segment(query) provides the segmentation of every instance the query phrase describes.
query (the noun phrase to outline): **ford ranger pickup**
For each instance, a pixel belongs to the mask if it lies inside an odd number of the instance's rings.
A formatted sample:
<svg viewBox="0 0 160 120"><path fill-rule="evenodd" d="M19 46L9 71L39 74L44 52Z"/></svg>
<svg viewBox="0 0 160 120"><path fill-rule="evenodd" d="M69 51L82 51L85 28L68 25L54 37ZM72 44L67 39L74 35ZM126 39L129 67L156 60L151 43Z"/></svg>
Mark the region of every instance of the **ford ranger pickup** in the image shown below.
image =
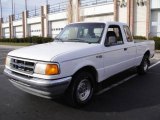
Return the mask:
<svg viewBox="0 0 160 120"><path fill-rule="evenodd" d="M73 105L83 105L89 102L93 96L96 89L97 84L103 81L112 76L130 68L136 67L139 74L145 74L148 70L150 64L150 60L154 55L155 49L155 45L154 41L149 40L141 41L134 41L129 28L127 24L116 22L81 22L67 25L56 37L53 42L37 45L26 47L9 52L6 59L6 63L4 71L5 75L8 76L9 80L13 85L22 90L29 93L42 97L48 98L52 98L55 96L64 94L68 97L65 98Z"/></svg>

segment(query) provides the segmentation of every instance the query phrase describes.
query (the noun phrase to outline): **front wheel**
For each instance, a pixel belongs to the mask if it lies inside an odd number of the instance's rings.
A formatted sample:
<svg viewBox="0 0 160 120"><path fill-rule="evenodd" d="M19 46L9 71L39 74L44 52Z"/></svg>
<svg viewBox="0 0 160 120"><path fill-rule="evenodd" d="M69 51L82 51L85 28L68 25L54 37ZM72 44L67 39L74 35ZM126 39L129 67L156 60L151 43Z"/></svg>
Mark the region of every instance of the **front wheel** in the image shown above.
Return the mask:
<svg viewBox="0 0 160 120"><path fill-rule="evenodd" d="M75 107L80 106L82 106L88 103L91 99L93 95L93 89L94 91L93 82L94 79L91 73L87 72L81 72L77 74L73 77L73 80L67 92L67 97L68 101L71 105Z"/></svg>
<svg viewBox="0 0 160 120"><path fill-rule="evenodd" d="M143 75L141 74L146 74L148 70L150 63L148 54L147 56L146 54L143 58L141 63L140 66L137 67L137 70L138 74Z"/></svg>

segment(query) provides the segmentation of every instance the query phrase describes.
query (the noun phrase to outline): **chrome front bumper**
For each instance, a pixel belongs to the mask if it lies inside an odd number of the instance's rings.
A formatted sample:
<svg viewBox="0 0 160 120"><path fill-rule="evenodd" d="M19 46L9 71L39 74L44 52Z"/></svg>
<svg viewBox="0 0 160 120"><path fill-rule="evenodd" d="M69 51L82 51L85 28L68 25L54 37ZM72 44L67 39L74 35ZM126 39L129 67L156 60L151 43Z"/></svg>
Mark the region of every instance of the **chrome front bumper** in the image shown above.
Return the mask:
<svg viewBox="0 0 160 120"><path fill-rule="evenodd" d="M5 68L4 73L9 79L12 84L18 88L22 90L31 94L46 98L52 98L54 96L63 94L68 87L71 81L72 77L68 77L60 79L52 80L48 80L36 78L29 78L16 74L15 74L11 71L7 69L6 70Z"/></svg>

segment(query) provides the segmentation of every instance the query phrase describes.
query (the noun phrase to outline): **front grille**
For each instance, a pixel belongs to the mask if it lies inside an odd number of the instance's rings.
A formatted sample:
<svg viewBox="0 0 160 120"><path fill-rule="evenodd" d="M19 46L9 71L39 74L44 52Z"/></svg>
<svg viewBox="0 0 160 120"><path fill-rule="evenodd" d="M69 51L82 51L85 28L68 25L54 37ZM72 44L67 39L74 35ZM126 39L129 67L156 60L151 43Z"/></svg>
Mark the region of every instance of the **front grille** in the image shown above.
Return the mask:
<svg viewBox="0 0 160 120"><path fill-rule="evenodd" d="M23 60L16 59L12 58L14 59L11 59L11 64L10 64L12 69L25 73L29 74L33 74L34 70L35 64L34 62L31 62Z"/></svg>

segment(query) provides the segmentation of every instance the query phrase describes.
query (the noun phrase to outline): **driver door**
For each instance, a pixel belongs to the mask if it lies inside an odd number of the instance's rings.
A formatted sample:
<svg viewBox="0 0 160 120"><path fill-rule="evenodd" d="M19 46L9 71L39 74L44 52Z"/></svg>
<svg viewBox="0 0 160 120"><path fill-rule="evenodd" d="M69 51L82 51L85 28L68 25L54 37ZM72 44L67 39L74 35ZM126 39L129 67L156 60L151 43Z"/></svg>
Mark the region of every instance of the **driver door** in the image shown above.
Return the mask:
<svg viewBox="0 0 160 120"><path fill-rule="evenodd" d="M121 29L119 25L110 25L108 28L108 30L106 34L105 44L104 51L104 70L105 72L104 77L107 78L126 69L125 62L126 60L127 62L127 58L126 54L127 56L126 47L127 47L125 43L124 42L122 35L122 33Z"/></svg>

